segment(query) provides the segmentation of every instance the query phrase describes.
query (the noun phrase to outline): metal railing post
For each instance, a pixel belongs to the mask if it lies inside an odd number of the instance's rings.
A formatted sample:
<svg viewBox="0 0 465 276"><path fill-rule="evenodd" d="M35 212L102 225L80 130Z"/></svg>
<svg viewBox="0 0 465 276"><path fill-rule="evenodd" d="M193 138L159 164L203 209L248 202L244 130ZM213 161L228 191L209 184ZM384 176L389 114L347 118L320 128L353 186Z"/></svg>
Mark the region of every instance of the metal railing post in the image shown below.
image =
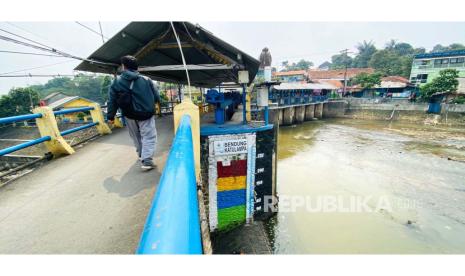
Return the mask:
<svg viewBox="0 0 465 276"><path fill-rule="evenodd" d="M36 123L40 133L42 137L48 136L52 139L44 142L47 148L54 156L74 154L75 150L66 142L60 133L58 128L57 123L53 110L49 107L38 107L33 110L33 113L38 113L42 114L42 118L36 118Z"/></svg>

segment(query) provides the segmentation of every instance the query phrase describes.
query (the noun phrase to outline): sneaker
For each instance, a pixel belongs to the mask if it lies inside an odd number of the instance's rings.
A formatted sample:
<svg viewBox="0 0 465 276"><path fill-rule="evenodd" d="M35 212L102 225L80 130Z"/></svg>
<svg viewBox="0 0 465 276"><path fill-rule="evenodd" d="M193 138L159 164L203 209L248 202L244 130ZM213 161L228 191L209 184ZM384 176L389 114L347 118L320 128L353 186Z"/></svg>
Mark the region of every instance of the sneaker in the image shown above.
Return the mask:
<svg viewBox="0 0 465 276"><path fill-rule="evenodd" d="M143 159L141 169L147 171L155 168L155 166L152 160L148 159L144 160Z"/></svg>

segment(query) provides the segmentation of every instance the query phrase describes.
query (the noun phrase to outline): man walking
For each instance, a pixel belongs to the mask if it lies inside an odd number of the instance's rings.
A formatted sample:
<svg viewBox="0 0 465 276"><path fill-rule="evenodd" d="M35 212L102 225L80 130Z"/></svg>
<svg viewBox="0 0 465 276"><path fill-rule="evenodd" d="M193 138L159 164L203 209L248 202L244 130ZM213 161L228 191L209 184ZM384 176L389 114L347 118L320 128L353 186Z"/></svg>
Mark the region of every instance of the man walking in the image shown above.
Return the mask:
<svg viewBox="0 0 465 276"><path fill-rule="evenodd" d="M155 88L152 80L139 74L138 69L138 63L136 58L132 56L125 56L121 58L122 71L121 75L116 78L109 89L109 95L107 119L112 124L118 108L122 109L122 113L125 118L129 133L133 141L142 164L141 168L144 170L149 170L154 168L153 157L156 144L157 135L154 116L155 110L155 103L160 101L159 93Z"/></svg>

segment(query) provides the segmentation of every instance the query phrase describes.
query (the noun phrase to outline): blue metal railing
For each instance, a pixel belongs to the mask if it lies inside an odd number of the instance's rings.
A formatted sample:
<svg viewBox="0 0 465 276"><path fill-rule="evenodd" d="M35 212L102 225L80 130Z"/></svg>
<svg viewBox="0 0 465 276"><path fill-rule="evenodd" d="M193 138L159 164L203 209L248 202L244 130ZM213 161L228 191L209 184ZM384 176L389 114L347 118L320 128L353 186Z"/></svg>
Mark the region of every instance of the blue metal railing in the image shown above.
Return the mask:
<svg viewBox="0 0 465 276"><path fill-rule="evenodd" d="M158 189L150 210L147 219L136 254L201 254L202 250L196 181L194 159L193 142L192 138L191 121L187 114L182 117L178 128L162 175L160 179Z"/></svg>
<svg viewBox="0 0 465 276"><path fill-rule="evenodd" d="M54 115L62 115L67 114L80 112L89 111L94 109L94 107L83 107L79 108L76 108L64 109L57 111L54 112Z"/></svg>
<svg viewBox="0 0 465 276"><path fill-rule="evenodd" d="M45 136L40 138L23 143L6 148L0 150L0 156L2 156L25 148L51 140L51 136ZM36 113L34 114L30 114L0 118L0 124L4 124L34 119L41 118L43 115L40 113ZM60 115L93 110L95 107L84 107L80 108L73 108L60 110L54 112L54 115ZM84 129L92 127L99 123L90 123L85 125L74 128L61 132L61 135L64 136Z"/></svg>
<svg viewBox="0 0 465 276"><path fill-rule="evenodd" d="M29 120L39 118L43 117L42 116L42 114L38 113L36 114L30 114L15 116L0 118L0 124L4 124L16 122Z"/></svg>
<svg viewBox="0 0 465 276"><path fill-rule="evenodd" d="M94 123L91 123L74 128L63 131L60 134L63 136L68 135L75 132L92 127L98 125L98 122Z"/></svg>

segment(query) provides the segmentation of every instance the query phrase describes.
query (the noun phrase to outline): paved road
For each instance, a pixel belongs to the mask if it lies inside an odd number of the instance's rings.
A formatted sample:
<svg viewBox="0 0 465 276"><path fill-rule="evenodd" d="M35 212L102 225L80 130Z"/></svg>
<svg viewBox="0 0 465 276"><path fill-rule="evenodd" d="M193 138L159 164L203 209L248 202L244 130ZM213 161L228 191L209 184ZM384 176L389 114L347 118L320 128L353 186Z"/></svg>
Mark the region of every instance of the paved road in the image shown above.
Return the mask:
<svg viewBox="0 0 465 276"><path fill-rule="evenodd" d="M76 154L51 161L44 166L0 189L0 254L32 254L36 253L51 254L70 253L83 254L131 254L135 252L148 211L173 138L172 117L157 118L158 143L155 161L158 169L147 172L142 172L135 152L126 129L115 130L113 134L99 138L78 148Z"/></svg>

